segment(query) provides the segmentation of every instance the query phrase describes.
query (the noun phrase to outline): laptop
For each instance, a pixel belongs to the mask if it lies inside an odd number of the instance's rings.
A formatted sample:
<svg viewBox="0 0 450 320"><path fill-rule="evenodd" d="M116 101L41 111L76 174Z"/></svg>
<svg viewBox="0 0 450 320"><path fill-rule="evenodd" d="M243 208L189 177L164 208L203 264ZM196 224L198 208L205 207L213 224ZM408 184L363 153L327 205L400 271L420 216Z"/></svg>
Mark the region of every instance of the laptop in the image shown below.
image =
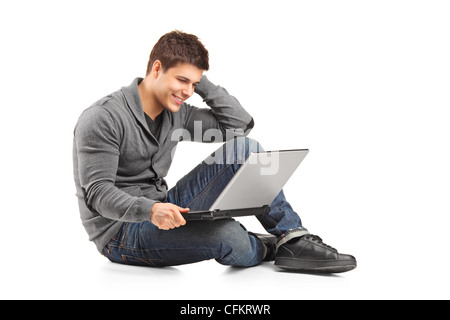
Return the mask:
<svg viewBox="0 0 450 320"><path fill-rule="evenodd" d="M186 221L205 220L214 220L234 217L251 216L259 216L269 214L271 204L308 153L309 149L298 149L296 150L270 151L255 153L251 153L212 205L208 210L191 211L182 215Z"/></svg>

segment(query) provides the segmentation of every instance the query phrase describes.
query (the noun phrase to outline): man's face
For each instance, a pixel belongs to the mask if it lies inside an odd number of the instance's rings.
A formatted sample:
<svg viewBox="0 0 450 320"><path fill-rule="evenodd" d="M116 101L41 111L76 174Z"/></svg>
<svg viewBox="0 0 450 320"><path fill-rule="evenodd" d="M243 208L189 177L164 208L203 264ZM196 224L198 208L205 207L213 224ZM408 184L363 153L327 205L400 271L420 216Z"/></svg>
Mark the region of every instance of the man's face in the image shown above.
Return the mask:
<svg viewBox="0 0 450 320"><path fill-rule="evenodd" d="M172 112L178 112L182 103L193 95L195 87L200 81L204 71L195 66L187 63L180 63L175 66L164 71L161 68L158 72L158 76L155 82L157 90L155 90L156 97L162 106Z"/></svg>

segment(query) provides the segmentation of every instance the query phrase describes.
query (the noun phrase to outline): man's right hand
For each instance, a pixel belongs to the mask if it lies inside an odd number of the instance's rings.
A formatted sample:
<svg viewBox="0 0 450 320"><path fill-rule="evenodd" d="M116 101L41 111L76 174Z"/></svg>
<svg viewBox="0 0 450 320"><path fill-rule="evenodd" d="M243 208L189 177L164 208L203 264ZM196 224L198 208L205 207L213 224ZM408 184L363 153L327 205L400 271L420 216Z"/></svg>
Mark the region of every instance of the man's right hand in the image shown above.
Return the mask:
<svg viewBox="0 0 450 320"><path fill-rule="evenodd" d="M174 204L170 203L154 203L151 213L150 221L160 229L164 230L168 230L179 227L186 224L186 222L181 213L185 213L189 212L189 208L182 208Z"/></svg>

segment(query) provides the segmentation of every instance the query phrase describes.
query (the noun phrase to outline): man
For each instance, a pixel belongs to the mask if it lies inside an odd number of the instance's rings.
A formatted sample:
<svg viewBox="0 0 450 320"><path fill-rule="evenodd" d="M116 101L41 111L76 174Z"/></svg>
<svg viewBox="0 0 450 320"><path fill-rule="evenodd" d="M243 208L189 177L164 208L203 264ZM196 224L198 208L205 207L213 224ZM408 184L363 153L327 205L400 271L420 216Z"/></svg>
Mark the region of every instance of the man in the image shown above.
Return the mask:
<svg viewBox="0 0 450 320"><path fill-rule="evenodd" d="M260 235L247 232L241 224L233 219L208 222L202 221L186 223L183 215L192 210L208 209L251 152L262 151L260 144L245 137L254 125L253 119L225 89L210 82L203 72L209 69L208 52L196 36L175 30L161 37L151 52L145 79L137 78L131 84L99 100L81 114L74 132L74 175L82 223L98 250L113 262L149 266L164 266L185 264L215 258L220 264L236 266L254 266L263 261L274 261L279 267L301 271L344 272L357 267L353 256L340 254L333 248L323 243L319 237L309 234L281 191L272 204L270 214L258 218L270 235ZM211 142L208 130L221 133L223 141L230 140L169 189L164 179L168 172L176 145L181 140ZM210 108L197 108L184 102L196 92ZM210 161L214 158L224 161Z"/></svg>

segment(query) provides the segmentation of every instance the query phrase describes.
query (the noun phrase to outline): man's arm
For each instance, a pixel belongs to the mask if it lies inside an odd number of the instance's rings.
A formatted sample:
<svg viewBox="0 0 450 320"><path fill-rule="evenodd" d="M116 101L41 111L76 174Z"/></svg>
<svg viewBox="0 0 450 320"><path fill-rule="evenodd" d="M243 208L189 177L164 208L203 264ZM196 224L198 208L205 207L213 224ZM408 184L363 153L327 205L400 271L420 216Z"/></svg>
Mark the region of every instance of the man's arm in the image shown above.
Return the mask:
<svg viewBox="0 0 450 320"><path fill-rule="evenodd" d="M185 127L191 135L191 140L201 142L223 142L237 136L244 136L248 134L253 127L254 123L253 119L248 112L244 109L236 98L230 95L223 87L213 84L204 74L200 82L195 88L195 92L201 96L203 100L210 108L199 108L192 106L186 104L185 113ZM218 132L222 137L221 141L217 141Z"/></svg>
<svg viewBox="0 0 450 320"><path fill-rule="evenodd" d="M84 196L85 202L88 208L104 217L112 220L130 222L139 222L150 219L150 213L156 201L140 197L133 196L119 189L115 186L115 182L118 165L120 150L120 139L118 127L109 113L105 108L99 106L95 106L86 110L81 116L75 129L75 140L78 163L78 172L80 183Z"/></svg>

